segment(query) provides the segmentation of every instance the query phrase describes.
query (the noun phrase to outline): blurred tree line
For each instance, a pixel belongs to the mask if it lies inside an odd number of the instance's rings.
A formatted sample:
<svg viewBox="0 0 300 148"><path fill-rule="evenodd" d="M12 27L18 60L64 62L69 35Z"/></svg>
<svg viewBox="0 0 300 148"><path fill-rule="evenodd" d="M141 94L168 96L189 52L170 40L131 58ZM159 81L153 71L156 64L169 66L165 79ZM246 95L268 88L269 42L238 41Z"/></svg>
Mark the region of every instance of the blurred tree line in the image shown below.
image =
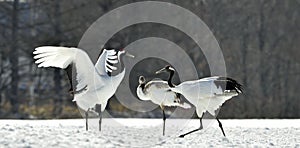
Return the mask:
<svg viewBox="0 0 300 148"><path fill-rule="evenodd" d="M201 18L213 32L220 45L224 55L228 76L235 78L244 85L245 94L235 98L225 103L219 116L225 118L299 118L300 94L297 85L300 81L300 62L299 58L300 36L300 0L255 0L251 1L245 0L238 1L232 0L192 0L188 1L172 0L165 0L190 10ZM67 46L77 46L82 35L89 26L102 15L113 9L138 0L59 0L54 1L42 0L1 0L0 5L0 110L0 118L71 118L80 116L76 106L68 92L70 85L63 70L52 68L37 68L33 61L32 54L35 47L44 45ZM125 46L138 39L152 36L165 38L184 48L195 64L200 77L210 76L210 72L204 55L198 51L202 50L185 34L174 28L160 24L150 23L144 23L128 27L118 32L107 44L110 45ZM120 117L140 117L135 112L123 106L114 97L106 109ZM163 61L148 60L134 69L150 79L155 77L149 74L165 65ZM146 116L155 117L162 116L158 110L151 113ZM137 79L132 78L132 91L137 85ZM177 75L174 82L178 84L179 80Z"/></svg>

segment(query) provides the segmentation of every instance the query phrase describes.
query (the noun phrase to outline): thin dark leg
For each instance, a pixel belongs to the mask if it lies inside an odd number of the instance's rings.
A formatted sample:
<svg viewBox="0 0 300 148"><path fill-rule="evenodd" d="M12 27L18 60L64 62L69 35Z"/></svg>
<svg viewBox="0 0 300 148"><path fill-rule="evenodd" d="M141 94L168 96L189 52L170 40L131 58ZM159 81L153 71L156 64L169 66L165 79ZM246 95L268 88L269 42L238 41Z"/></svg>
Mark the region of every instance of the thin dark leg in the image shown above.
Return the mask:
<svg viewBox="0 0 300 148"><path fill-rule="evenodd" d="M86 131L88 131L88 115L89 109L85 112L86 124Z"/></svg>
<svg viewBox="0 0 300 148"><path fill-rule="evenodd" d="M101 131L102 119L101 104L100 106L99 119L99 131Z"/></svg>
<svg viewBox="0 0 300 148"><path fill-rule="evenodd" d="M96 113L97 112L99 116L99 131L101 131L102 115L101 108L101 104L96 104L95 109Z"/></svg>
<svg viewBox="0 0 300 148"><path fill-rule="evenodd" d="M223 129L222 124L219 120L220 119L216 118L217 122L218 120L219 126L221 129L224 136L225 137L226 137L225 133Z"/></svg>
<svg viewBox="0 0 300 148"><path fill-rule="evenodd" d="M163 113L163 137L165 134L165 122L166 118L164 109L162 109Z"/></svg>
<svg viewBox="0 0 300 148"><path fill-rule="evenodd" d="M202 118L200 118L200 127L196 129L181 135L178 137L182 138L187 135L193 133L202 129L203 129L202 120Z"/></svg>

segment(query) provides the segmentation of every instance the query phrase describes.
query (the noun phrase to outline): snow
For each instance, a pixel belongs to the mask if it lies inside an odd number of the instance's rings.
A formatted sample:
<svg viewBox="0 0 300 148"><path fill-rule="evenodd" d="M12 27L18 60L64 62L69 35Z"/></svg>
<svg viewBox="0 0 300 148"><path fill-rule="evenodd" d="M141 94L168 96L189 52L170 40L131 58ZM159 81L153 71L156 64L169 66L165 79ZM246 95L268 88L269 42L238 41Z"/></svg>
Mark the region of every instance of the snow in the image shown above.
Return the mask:
<svg viewBox="0 0 300 148"><path fill-rule="evenodd" d="M227 137L223 137L216 120L203 120L205 129L182 138L178 138L179 135L199 127L199 120L193 119L166 119L166 136L162 136L162 119L117 119L103 118L102 132L97 131L98 119L90 119L89 123L91 127L89 131L85 131L85 119L51 120L0 120L0 147L188 147L197 147L201 146L208 147L260 147L283 146L300 147L300 119L259 119L229 120L221 119Z"/></svg>

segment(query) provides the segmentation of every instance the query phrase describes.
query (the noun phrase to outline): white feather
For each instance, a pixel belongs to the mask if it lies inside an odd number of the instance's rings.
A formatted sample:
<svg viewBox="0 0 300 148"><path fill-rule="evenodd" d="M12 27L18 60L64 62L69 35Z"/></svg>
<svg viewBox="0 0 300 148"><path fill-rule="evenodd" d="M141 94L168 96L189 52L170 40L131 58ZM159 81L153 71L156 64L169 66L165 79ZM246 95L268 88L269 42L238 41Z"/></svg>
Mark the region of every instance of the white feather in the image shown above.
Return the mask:
<svg viewBox="0 0 300 148"><path fill-rule="evenodd" d="M102 53L98 59L95 65L97 72L101 75L107 75L107 72L112 72L113 70L117 70L117 68L108 64L109 61L110 63L114 64L118 63L118 56L116 54L118 53L114 50L108 50L104 49Z"/></svg>
<svg viewBox="0 0 300 148"><path fill-rule="evenodd" d="M76 101L77 105L81 108L86 111L90 108L94 108L96 104L100 104L103 112L107 104L108 99L113 95L124 77L125 73L125 69L119 74L115 76L108 76L106 72L107 72L108 67L114 70L115 68L112 66L107 66L106 60L110 57L112 62L116 62L118 56L115 57L116 51L112 50L104 50L97 62L95 66L93 64L86 52L80 49L76 48L59 47L49 46L37 47L33 53L35 54L34 58L39 67L55 67L64 69L69 65L73 63L76 69L76 78L77 82L76 89L77 91L86 88L83 92L77 94L75 93L73 101Z"/></svg>
<svg viewBox="0 0 300 148"><path fill-rule="evenodd" d="M230 99L235 96L238 95L236 92L226 92L221 89L221 87L217 87L214 82L214 81L218 79L218 77L207 77L209 78L198 79L200 80L189 81L183 82L177 86L173 87L175 88L169 88L173 91L181 94L190 102L196 106L196 111L198 116L200 117L202 116L204 112L208 111L210 114L215 115L215 110L217 110L225 101Z"/></svg>
<svg viewBox="0 0 300 148"><path fill-rule="evenodd" d="M184 102L185 103L178 103L178 99L176 93L170 91L170 88L167 82L166 81L158 80L154 80L149 82L145 85L145 89L143 91L139 84L137 91L137 96L142 100L151 100L152 102L161 106L177 106L185 108L189 108L192 107L188 104Z"/></svg>

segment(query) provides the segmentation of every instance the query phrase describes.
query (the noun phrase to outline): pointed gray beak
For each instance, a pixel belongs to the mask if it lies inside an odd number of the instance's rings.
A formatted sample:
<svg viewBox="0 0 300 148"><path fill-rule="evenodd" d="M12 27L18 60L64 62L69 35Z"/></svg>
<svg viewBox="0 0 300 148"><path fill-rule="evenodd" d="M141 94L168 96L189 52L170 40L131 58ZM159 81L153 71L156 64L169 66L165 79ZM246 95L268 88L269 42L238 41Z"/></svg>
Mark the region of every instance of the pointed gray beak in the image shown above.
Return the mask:
<svg viewBox="0 0 300 148"><path fill-rule="evenodd" d="M134 58L135 56L127 52L126 51L125 55L131 58Z"/></svg>
<svg viewBox="0 0 300 148"><path fill-rule="evenodd" d="M165 68L163 68L155 72L155 74L159 74L160 73L165 72Z"/></svg>

